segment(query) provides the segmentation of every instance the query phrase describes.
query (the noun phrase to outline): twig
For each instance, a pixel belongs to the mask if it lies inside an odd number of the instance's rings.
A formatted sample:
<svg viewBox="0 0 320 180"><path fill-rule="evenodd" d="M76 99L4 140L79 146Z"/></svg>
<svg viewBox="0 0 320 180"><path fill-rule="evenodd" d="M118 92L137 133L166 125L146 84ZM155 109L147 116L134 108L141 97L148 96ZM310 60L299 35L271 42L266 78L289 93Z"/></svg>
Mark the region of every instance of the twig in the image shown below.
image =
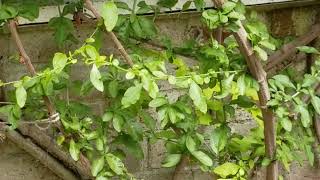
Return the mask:
<svg viewBox="0 0 320 180"><path fill-rule="evenodd" d="M35 76L37 74L33 65L30 58L26 52L24 47L19 36L17 29L17 25L15 20L9 20L9 27L12 37L13 38L20 53L21 57L21 58L26 65L27 68L29 72L32 76ZM49 115L52 115L56 113L55 109L51 101L48 96L43 96L43 97L45 104L47 107Z"/></svg>
<svg viewBox="0 0 320 180"><path fill-rule="evenodd" d="M28 126L30 125L26 124L18 127L22 134L32 137L33 140L37 142L38 145L46 149L47 151L55 156L81 175L85 179L91 179L90 164L88 159L81 154L80 156L80 160L76 162L72 159L70 155L61 149L62 148L55 143L52 143L52 138L44 132L37 128L33 126ZM13 20L9 20L9 28L12 36L15 42L23 60L27 67L31 75L35 76L37 74L34 67L31 62L31 61L24 48L18 33L17 28L17 23ZM43 96L44 102L48 110L50 116L51 116L57 113L53 105L48 96ZM57 121L55 125L56 125L58 129L62 132L64 132L63 128L60 122L61 121Z"/></svg>
<svg viewBox="0 0 320 180"><path fill-rule="evenodd" d="M124 48L123 46L117 37L113 32L108 32L107 30L107 34L111 37L112 40L115 44L117 48L117 49L123 57L125 60L128 65L133 66L133 62L131 58ZM97 11L93 5L91 0L85 0L85 4L87 9L91 11L98 20L101 20L102 18L98 11Z"/></svg>
<svg viewBox="0 0 320 180"><path fill-rule="evenodd" d="M48 118L44 119L37 120L33 121L19 121L19 125L30 124L28 125L34 124L32 125L39 124L48 124L46 123L52 124L57 122L61 120L60 119L59 113L57 113L53 115ZM6 122L0 122L0 126L4 126L9 125L12 123Z"/></svg>
<svg viewBox="0 0 320 180"><path fill-rule="evenodd" d="M250 42L247 37L247 33L240 21L240 26L238 31L234 35L239 45L241 53L245 56L248 67L251 73L258 82L260 87L260 89L258 93L262 114L264 121L264 132L265 140L266 156L271 159L275 159L276 151L276 134L275 129L276 121L273 114L272 110L267 107L267 103L270 98L270 94L267 81L266 73L263 68L261 61L254 53L253 48ZM278 180L278 168L277 161L273 161L267 168L267 175L266 180ZM212 0L215 5L220 9L224 3L224 0Z"/></svg>

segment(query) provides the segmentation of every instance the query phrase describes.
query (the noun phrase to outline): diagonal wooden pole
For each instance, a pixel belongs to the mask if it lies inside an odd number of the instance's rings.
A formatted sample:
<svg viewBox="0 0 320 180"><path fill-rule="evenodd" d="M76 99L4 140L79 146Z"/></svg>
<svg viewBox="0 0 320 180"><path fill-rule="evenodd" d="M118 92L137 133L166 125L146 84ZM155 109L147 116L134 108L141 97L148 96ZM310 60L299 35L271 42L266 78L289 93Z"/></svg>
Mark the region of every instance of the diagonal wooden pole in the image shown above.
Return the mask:
<svg viewBox="0 0 320 180"><path fill-rule="evenodd" d="M260 88L258 93L259 97L260 106L264 122L265 149L267 157L273 161L268 165L267 169L266 180L278 180L278 164L275 159L276 151L276 129L275 131L276 124L276 120L274 116L273 111L267 107L267 103L270 98L270 94L268 86L267 77L260 60L255 54L252 46L250 42L247 37L247 33L240 21L240 27L238 31L232 35L236 36L235 37L239 45L241 53L244 55L250 72L257 81L258 81ZM212 0L214 4L215 4L217 8L221 8L225 2L224 0Z"/></svg>
<svg viewBox="0 0 320 180"><path fill-rule="evenodd" d="M133 66L133 62L131 58L124 48L122 44L115 34L114 32L108 32L107 30L107 33L111 38L115 45L116 45L117 49L123 57L127 64L131 66ZM85 0L85 4L86 8L92 12L95 17L99 20L103 19L97 10L93 5L92 1L90 0Z"/></svg>
<svg viewBox="0 0 320 180"><path fill-rule="evenodd" d="M266 71L268 71L275 67L277 65L281 63L287 59L291 56L295 54L298 50L297 51L296 47L303 46L308 44L316 38L320 36L320 23L313 25L310 30L310 31L291 42L286 44L274 53L268 58L268 62L265 67Z"/></svg>
<svg viewBox="0 0 320 180"><path fill-rule="evenodd" d="M21 56L21 60L26 66L29 72L32 76L35 76L37 74L35 69L30 59L30 58L26 52L19 36L17 29L17 24L15 20L11 19L10 21L9 19L9 28L13 39L19 51ZM43 100L44 100L46 107L47 105L48 112L50 116L54 115L56 112L53 104L49 98L48 96L43 96Z"/></svg>
<svg viewBox="0 0 320 180"><path fill-rule="evenodd" d="M22 134L30 137L40 146L49 152L75 171L77 172L83 177L87 179L91 177L90 166L89 160L85 156L81 155L80 161L76 162L71 158L71 156L62 149L55 143L53 139L44 132L34 126L25 125L21 125L18 129L22 132ZM21 60L26 66L30 74L34 77L37 73L23 45L17 30L17 25L15 20L9 20L9 28L13 39L19 51L21 56ZM55 116L56 112L55 108L49 97L43 95L43 99L47 108L50 117ZM59 120L58 122L57 127L62 132L64 132L63 128Z"/></svg>

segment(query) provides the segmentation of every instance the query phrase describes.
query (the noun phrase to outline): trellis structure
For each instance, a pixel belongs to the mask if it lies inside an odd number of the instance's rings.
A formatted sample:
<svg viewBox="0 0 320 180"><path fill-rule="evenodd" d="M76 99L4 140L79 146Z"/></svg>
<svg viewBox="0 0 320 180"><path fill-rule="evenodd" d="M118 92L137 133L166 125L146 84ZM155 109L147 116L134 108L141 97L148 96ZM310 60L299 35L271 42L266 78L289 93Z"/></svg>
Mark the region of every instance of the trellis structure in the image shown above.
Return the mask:
<svg viewBox="0 0 320 180"><path fill-rule="evenodd" d="M310 43L316 38L320 36L320 24L315 24L308 33L285 45L279 50L269 57L268 62L264 68L259 59L255 54L251 45L247 37L247 33L241 24L239 31L233 34L235 36L241 51L245 56L249 71L258 82L260 87L259 96L260 101L259 106L261 108L263 115L265 131L265 140L266 154L269 159L274 159L276 149L275 136L275 126L276 120L271 110L267 108L267 103L270 97L267 80L268 71L269 71L297 52L296 47L306 45ZM30 137L39 145L51 154L66 164L72 169L80 174L82 178L87 179L91 178L90 165L85 157L82 155L80 161L76 162L71 159L69 155L58 146L51 143L51 137L36 127L29 124L23 124L18 128L22 134ZM26 66L30 73L35 76L36 72L31 61L21 42L17 29L17 22L14 20L10 20L9 27L11 34L21 55L21 60ZM27 141L16 132L6 131L8 138L20 145L27 151L34 153L35 151L39 159L43 160L43 151L34 148L32 142ZM109 35L127 64L131 66L133 65L132 60L118 39L116 34L112 32L105 32ZM76 179L73 174L61 167L53 160L49 160L53 164L46 164L62 178L69 179ZM276 161L274 161L267 167L267 180L278 180L278 166ZM98 20L102 18L99 13L93 5L91 0L85 0L86 7ZM45 96L43 98L48 110L50 116L56 116L56 112L49 98ZM176 168L175 179L179 178L179 171L181 171L188 161L184 158ZM224 0L211 0L217 8L221 8L224 3ZM320 126L318 120L315 118L315 128L317 132L320 132ZM221 34L222 28L216 38L221 41L222 37ZM53 123L62 131L63 130L60 123ZM51 117L48 122L51 122Z"/></svg>

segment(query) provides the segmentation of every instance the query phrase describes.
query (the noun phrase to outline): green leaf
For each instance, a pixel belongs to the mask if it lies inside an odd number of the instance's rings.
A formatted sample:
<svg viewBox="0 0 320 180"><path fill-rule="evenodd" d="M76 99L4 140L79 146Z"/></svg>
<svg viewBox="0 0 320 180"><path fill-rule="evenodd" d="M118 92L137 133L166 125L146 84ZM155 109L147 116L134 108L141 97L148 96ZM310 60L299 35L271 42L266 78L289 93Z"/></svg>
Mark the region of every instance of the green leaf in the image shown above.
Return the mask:
<svg viewBox="0 0 320 180"><path fill-rule="evenodd" d="M272 77L274 78L272 79L275 79L277 84L278 83L279 83L285 87L291 88L295 88L294 84L292 83L288 76L280 74Z"/></svg>
<svg viewBox="0 0 320 180"><path fill-rule="evenodd" d="M113 120L113 125L114 129L118 132L121 132L122 127L124 123L124 119L121 115L115 114L114 113Z"/></svg>
<svg viewBox="0 0 320 180"><path fill-rule="evenodd" d="M117 145L123 145L128 152L133 156L138 159L143 159L144 157L144 153L139 142L134 140L130 135L124 134L119 136L118 136L115 141Z"/></svg>
<svg viewBox="0 0 320 180"><path fill-rule="evenodd" d="M292 130L292 123L286 116L285 118L281 118L280 121L281 124L284 129L289 132Z"/></svg>
<svg viewBox="0 0 320 180"><path fill-rule="evenodd" d="M203 96L201 88L193 81L192 82L190 86L189 93L190 98L192 99L194 104L201 112L206 113L207 111L207 105L205 97Z"/></svg>
<svg viewBox="0 0 320 180"><path fill-rule="evenodd" d="M71 3L65 5L62 12L62 16L68 15L69 14L74 14L76 11L76 4L71 2Z"/></svg>
<svg viewBox="0 0 320 180"><path fill-rule="evenodd" d="M120 161L122 160L112 154L111 155L110 153L106 155L106 159L108 164L110 168L114 172L118 175L122 175L124 170L124 164Z"/></svg>
<svg viewBox="0 0 320 180"><path fill-rule="evenodd" d="M217 167L213 170L215 174L216 174L223 178L227 178L228 176L235 175L237 174L240 168L240 166L237 166L239 165L232 163L229 162L225 163Z"/></svg>
<svg viewBox="0 0 320 180"><path fill-rule="evenodd" d="M311 102L314 108L318 115L319 113L320 115L320 98L314 95L311 95Z"/></svg>
<svg viewBox="0 0 320 180"><path fill-rule="evenodd" d="M296 108L296 112L300 113L301 115L301 119L302 125L306 128L310 126L311 121L311 117L308 110L305 106L301 105L297 105Z"/></svg>
<svg viewBox="0 0 320 180"><path fill-rule="evenodd" d="M118 81L116 80L111 81L108 85L108 90L112 98L113 98L117 97L118 93Z"/></svg>
<svg viewBox="0 0 320 180"><path fill-rule="evenodd" d="M54 37L57 44L61 47L63 44L64 43L69 40L75 42L77 42L77 40L73 35L74 27L72 21L68 18L64 17L60 16L62 17L57 17L51 18L48 24L48 26L54 29L55 30Z"/></svg>
<svg viewBox="0 0 320 180"><path fill-rule="evenodd" d="M107 122L111 120L112 118L113 120L114 113L109 111L110 112L106 112L102 117L102 120L105 122Z"/></svg>
<svg viewBox="0 0 320 180"><path fill-rule="evenodd" d="M263 49L258 46L254 46L254 50L263 61L266 61L268 59L268 55L267 54Z"/></svg>
<svg viewBox="0 0 320 180"><path fill-rule="evenodd" d="M150 100L149 107L157 108L162 106L168 103L167 99L162 97L160 97L155 99L154 98L151 102Z"/></svg>
<svg viewBox="0 0 320 180"><path fill-rule="evenodd" d="M107 31L111 32L116 25L118 20L118 11L117 7L115 3L111 1L107 1L102 5L101 14L102 18L104 19L104 23L106 27Z"/></svg>
<svg viewBox="0 0 320 180"><path fill-rule="evenodd" d="M17 103L20 108L24 107L27 99L27 93L25 89L22 84L18 86L15 93L16 93L16 97Z"/></svg>
<svg viewBox="0 0 320 180"><path fill-rule="evenodd" d="M73 159L73 160L78 161L79 159L80 154L80 150L77 145L72 138L70 141L69 150L69 152L71 156Z"/></svg>
<svg viewBox="0 0 320 180"><path fill-rule="evenodd" d="M269 42L269 41L263 40L265 41L260 41L259 44L266 48L273 50L277 49L276 48L275 45Z"/></svg>
<svg viewBox="0 0 320 180"><path fill-rule="evenodd" d="M17 6L19 12L19 16L27 19L31 21L32 21L38 17L39 15L39 3L35 1L29 0L24 0L24 2L20 4L21 3L17 4L18 8Z"/></svg>
<svg viewBox="0 0 320 180"><path fill-rule="evenodd" d="M205 0L194 0L195 7L196 7L198 11L202 11L200 10L204 9L205 5L206 5L204 1Z"/></svg>
<svg viewBox="0 0 320 180"><path fill-rule="evenodd" d="M308 46L301 46L296 48L301 52L303 52L309 54L320 54L320 53L316 48Z"/></svg>
<svg viewBox="0 0 320 180"><path fill-rule="evenodd" d="M126 108L136 103L140 98L141 90L142 90L142 86L143 85L139 84L138 85L128 88L125 93L123 98L122 98L121 102L124 107L125 108Z"/></svg>
<svg viewBox="0 0 320 180"><path fill-rule="evenodd" d="M116 4L117 8L124 9L130 11L131 11L133 10L129 7L127 3L118 1L117 2L113 2Z"/></svg>
<svg viewBox="0 0 320 180"><path fill-rule="evenodd" d="M103 83L101 79L101 75L100 72L95 64L94 63L92 69L90 73L90 78L91 82L95 88L99 91L103 92L104 91L104 87Z"/></svg>
<svg viewBox="0 0 320 180"><path fill-rule="evenodd" d="M255 105L254 101L253 103L252 101L249 97L240 95L237 99L231 101L231 104L236 104L240 107L245 108L249 108Z"/></svg>
<svg viewBox="0 0 320 180"><path fill-rule="evenodd" d="M229 2L224 3L222 7L224 13L228 13L233 10L236 6L236 3L228 1Z"/></svg>
<svg viewBox="0 0 320 180"><path fill-rule="evenodd" d="M155 36L157 34L157 30L155 25L153 21L145 17L141 16L138 17L140 18L138 18L140 26L144 33L144 34L147 38L151 38Z"/></svg>
<svg viewBox="0 0 320 180"><path fill-rule="evenodd" d="M237 81L237 85L239 90L239 95L245 95L246 86L245 79L245 74L244 74L240 76Z"/></svg>
<svg viewBox="0 0 320 180"><path fill-rule="evenodd" d="M16 8L9 6L5 5L1 5L0 10L0 20L5 20L13 18L17 16L18 14L18 12Z"/></svg>
<svg viewBox="0 0 320 180"><path fill-rule="evenodd" d="M304 77L303 81L301 86L304 87L309 87L316 83L317 82L317 78L316 77L311 75L312 74L305 74Z"/></svg>
<svg viewBox="0 0 320 180"><path fill-rule="evenodd" d="M157 3L158 5L166 8L171 8L176 5L176 3L179 1L177 0L159 0Z"/></svg>
<svg viewBox="0 0 320 180"><path fill-rule="evenodd" d="M67 63L68 58L67 57L65 54L61 53L57 53L54 55L53 62L53 68L57 71L55 72L59 73L63 70Z"/></svg>
<svg viewBox="0 0 320 180"><path fill-rule="evenodd" d="M126 79L129 80L133 79L135 76L135 74L131 71L130 71L126 73Z"/></svg>
<svg viewBox="0 0 320 180"><path fill-rule="evenodd" d="M175 166L180 162L181 158L181 154L170 154L167 156L166 157L162 165L162 167L170 168L171 167Z"/></svg>
<svg viewBox="0 0 320 180"><path fill-rule="evenodd" d="M154 131L156 127L156 122L150 115L150 114L144 111L142 111L141 114L143 120L145 125L151 130Z"/></svg>
<svg viewBox="0 0 320 180"><path fill-rule="evenodd" d="M222 89L220 94L216 96L215 97L215 98L220 99L224 98L228 96L232 88L232 84L234 76L234 74L231 75L227 77L228 78L222 80Z"/></svg>
<svg viewBox="0 0 320 180"><path fill-rule="evenodd" d="M210 137L210 146L214 153L215 152L217 154L224 149L227 143L228 139L228 134L230 130L228 130L228 128L224 126L220 126L220 127L214 129L211 134Z"/></svg>
<svg viewBox="0 0 320 180"><path fill-rule="evenodd" d="M173 124L177 123L178 119L176 114L178 113L175 111L176 110L170 107L168 107L167 110L168 115L170 120L172 123Z"/></svg>
<svg viewBox="0 0 320 180"><path fill-rule="evenodd" d="M314 154L312 148L312 146L310 145L305 145L304 149L305 147L305 152L307 156L309 162L312 167L314 164Z"/></svg>
<svg viewBox="0 0 320 180"><path fill-rule="evenodd" d="M95 47L91 45L86 45L85 47L85 51L86 53L91 59L96 60L99 56L99 54Z"/></svg>
<svg viewBox="0 0 320 180"><path fill-rule="evenodd" d="M204 125L210 125L211 121L212 123L212 119L211 115L207 114L201 114L199 117L199 124Z"/></svg>
<svg viewBox="0 0 320 180"><path fill-rule="evenodd" d="M155 136L159 138L172 139L177 138L177 135L173 130L169 129L167 130L163 130L159 132L155 133Z"/></svg>
<svg viewBox="0 0 320 180"><path fill-rule="evenodd" d="M208 155L201 151L195 151L191 152L194 157L200 161L203 165L208 166L212 166L213 164L213 163L211 159Z"/></svg>
<svg viewBox="0 0 320 180"><path fill-rule="evenodd" d="M105 160L103 156L99 158L94 160L92 163L91 172L94 177L96 177L101 170L103 169L105 162Z"/></svg>
<svg viewBox="0 0 320 180"><path fill-rule="evenodd" d="M192 1L188 1L183 4L182 11L185 11L189 9L191 5Z"/></svg>
<svg viewBox="0 0 320 180"><path fill-rule="evenodd" d="M96 180L109 180L109 178L102 176L98 176L97 175Z"/></svg>
<svg viewBox="0 0 320 180"><path fill-rule="evenodd" d="M271 160L269 158L265 157L264 157L261 163L261 164L263 167L267 167L271 162Z"/></svg>
<svg viewBox="0 0 320 180"><path fill-rule="evenodd" d="M191 152L192 153L193 152L198 148L195 146L197 146L195 141L193 140L191 136L187 136L186 141L186 146L190 153Z"/></svg>

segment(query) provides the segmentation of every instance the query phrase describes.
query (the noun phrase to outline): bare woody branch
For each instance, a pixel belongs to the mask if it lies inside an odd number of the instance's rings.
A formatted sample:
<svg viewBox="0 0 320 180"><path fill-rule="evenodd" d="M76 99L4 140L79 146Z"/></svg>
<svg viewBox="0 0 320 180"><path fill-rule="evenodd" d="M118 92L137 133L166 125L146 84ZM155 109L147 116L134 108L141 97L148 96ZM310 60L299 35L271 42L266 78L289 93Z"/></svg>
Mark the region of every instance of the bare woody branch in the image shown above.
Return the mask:
<svg viewBox="0 0 320 180"><path fill-rule="evenodd" d="M320 23L314 25L309 32L304 35L303 35L291 42L287 44L286 44L280 49L274 53L268 58L268 62L265 67L266 71L268 71L277 65L281 63L287 59L291 56L295 54L297 51L296 47L303 46L308 44L316 38L320 36Z"/></svg>
<svg viewBox="0 0 320 180"><path fill-rule="evenodd" d="M133 62L131 58L124 48L123 46L117 37L113 32L107 32L107 33L111 38L112 40L115 44L118 50L125 60L128 65L133 66ZM101 20L102 18L98 11L97 10L93 5L91 0L85 0L85 4L87 9L91 11L98 20Z"/></svg>
<svg viewBox="0 0 320 180"><path fill-rule="evenodd" d="M247 37L247 32L241 24L238 32L234 33L234 35L239 45L240 50L245 57L249 69L251 73L259 83L260 89L258 93L259 97L260 105L264 121L264 130L265 140L266 156L273 160L275 156L276 152L276 136L275 127L276 121L273 114L272 110L268 109L267 103L270 98L270 94L267 81L266 73L263 68L261 62L254 53L253 48L250 42ZM276 161L273 161L267 168L267 180L278 180L278 166ZM212 0L215 5L220 9L224 3L224 0Z"/></svg>

